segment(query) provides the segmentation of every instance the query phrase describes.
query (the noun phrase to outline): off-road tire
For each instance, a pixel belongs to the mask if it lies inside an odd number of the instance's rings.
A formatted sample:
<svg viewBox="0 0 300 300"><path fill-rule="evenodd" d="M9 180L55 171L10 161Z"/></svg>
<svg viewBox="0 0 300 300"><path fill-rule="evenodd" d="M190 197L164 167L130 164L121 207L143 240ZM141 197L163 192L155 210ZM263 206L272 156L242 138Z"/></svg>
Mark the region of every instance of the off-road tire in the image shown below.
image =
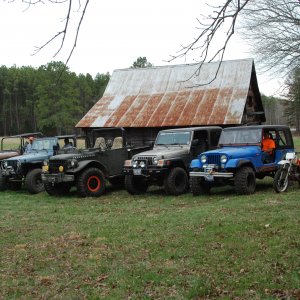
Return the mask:
<svg viewBox="0 0 300 300"><path fill-rule="evenodd" d="M38 168L36 169L30 170L27 174L25 178L25 188L32 194L36 194L41 192L44 191L44 185L41 178L42 171L43 170Z"/></svg>
<svg viewBox="0 0 300 300"><path fill-rule="evenodd" d="M128 193L132 194L133 195L137 195L142 194L146 192L148 188L148 183L143 180L143 178L131 175L126 175L125 178L125 187Z"/></svg>
<svg viewBox="0 0 300 300"><path fill-rule="evenodd" d="M55 183L53 186L52 183L46 182L45 181L44 186L46 191L49 195L54 196L62 196L68 194L71 187L70 185L63 183Z"/></svg>
<svg viewBox="0 0 300 300"><path fill-rule="evenodd" d="M165 185L164 185L166 192L167 192L172 195L179 195L183 194L188 191L189 185L188 176L186 172L183 168L179 167L174 167L176 168L171 169L165 181Z"/></svg>
<svg viewBox="0 0 300 300"><path fill-rule="evenodd" d="M209 192L211 188L211 186L202 179L204 178L194 177L190 177L189 184L190 182L190 189L193 195L196 196L203 194L209 194Z"/></svg>
<svg viewBox="0 0 300 300"><path fill-rule="evenodd" d="M110 178L109 181L112 186L118 188L124 188L125 184L125 181L124 176L118 176L116 177Z"/></svg>
<svg viewBox="0 0 300 300"><path fill-rule="evenodd" d="M5 191L7 188L7 178L1 174L0 175L0 191Z"/></svg>
<svg viewBox="0 0 300 300"><path fill-rule="evenodd" d="M77 190L77 194L81 197L98 197L105 193L105 177L102 171L97 168L88 168L78 175L76 183Z"/></svg>
<svg viewBox="0 0 300 300"><path fill-rule="evenodd" d="M252 168L250 167L240 167L242 168L238 169L235 175L234 182L235 190L237 194L241 194L247 195L252 194L255 192L256 184L256 179L255 174Z"/></svg>
<svg viewBox="0 0 300 300"><path fill-rule="evenodd" d="M288 189L289 185L289 180L288 177L286 182L281 182L286 178L288 170L288 167L286 167L283 165L276 171L273 182L273 186L274 190L278 193L284 192Z"/></svg>

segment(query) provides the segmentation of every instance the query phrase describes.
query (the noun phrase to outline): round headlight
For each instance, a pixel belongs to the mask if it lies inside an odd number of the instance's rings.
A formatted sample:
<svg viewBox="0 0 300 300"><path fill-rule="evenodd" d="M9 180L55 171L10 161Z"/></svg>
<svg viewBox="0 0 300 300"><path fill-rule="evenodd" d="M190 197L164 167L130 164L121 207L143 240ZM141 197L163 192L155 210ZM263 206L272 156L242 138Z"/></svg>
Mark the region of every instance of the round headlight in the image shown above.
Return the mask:
<svg viewBox="0 0 300 300"><path fill-rule="evenodd" d="M48 166L49 162L49 160L44 160L43 163L44 166Z"/></svg>
<svg viewBox="0 0 300 300"><path fill-rule="evenodd" d="M144 161L141 161L140 163L140 167L143 168L145 168L146 165Z"/></svg>
<svg viewBox="0 0 300 300"><path fill-rule="evenodd" d="M9 162L5 161L3 163L4 168L7 168L8 167L8 163Z"/></svg>
<svg viewBox="0 0 300 300"><path fill-rule="evenodd" d="M59 172L63 172L64 171L64 167L63 166L59 166L58 170L59 168Z"/></svg>
<svg viewBox="0 0 300 300"><path fill-rule="evenodd" d="M132 166L134 168L138 167L137 166L137 161L133 161Z"/></svg>
<svg viewBox="0 0 300 300"><path fill-rule="evenodd" d="M76 167L78 164L77 160L73 159L72 161L71 159L71 167Z"/></svg>
<svg viewBox="0 0 300 300"><path fill-rule="evenodd" d="M78 161L76 159L72 159L68 161L68 167L73 168L77 167L78 165Z"/></svg>
<svg viewBox="0 0 300 300"><path fill-rule="evenodd" d="M158 159L155 155L155 158L154 156L152 161L154 165L157 165L158 161Z"/></svg>
<svg viewBox="0 0 300 300"><path fill-rule="evenodd" d="M220 160L221 163L226 163L227 161L227 156L225 155L221 155Z"/></svg>
<svg viewBox="0 0 300 300"><path fill-rule="evenodd" d="M200 159L201 161L201 163L206 163L207 162L207 158L206 155L202 155Z"/></svg>

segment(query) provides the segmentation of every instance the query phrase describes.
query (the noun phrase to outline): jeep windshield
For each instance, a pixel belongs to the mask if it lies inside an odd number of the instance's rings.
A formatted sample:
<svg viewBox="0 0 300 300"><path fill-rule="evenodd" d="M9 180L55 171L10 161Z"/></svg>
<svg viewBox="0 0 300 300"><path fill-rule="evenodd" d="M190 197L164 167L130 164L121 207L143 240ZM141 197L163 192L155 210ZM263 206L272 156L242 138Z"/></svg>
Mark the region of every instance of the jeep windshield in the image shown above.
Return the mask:
<svg viewBox="0 0 300 300"><path fill-rule="evenodd" d="M220 137L219 144L220 146L227 145L247 145L252 144L256 145L260 143L261 141L262 130L259 128L252 128L246 127L242 129L237 129L223 130Z"/></svg>
<svg viewBox="0 0 300 300"><path fill-rule="evenodd" d="M47 139L35 140L33 141L31 150L37 151L44 150L53 150L53 146L57 144L57 140L54 138L49 138L51 139Z"/></svg>
<svg viewBox="0 0 300 300"><path fill-rule="evenodd" d="M155 145L158 146L162 145L166 146L175 145L189 145L191 137L191 132L187 132L162 132L158 134Z"/></svg>

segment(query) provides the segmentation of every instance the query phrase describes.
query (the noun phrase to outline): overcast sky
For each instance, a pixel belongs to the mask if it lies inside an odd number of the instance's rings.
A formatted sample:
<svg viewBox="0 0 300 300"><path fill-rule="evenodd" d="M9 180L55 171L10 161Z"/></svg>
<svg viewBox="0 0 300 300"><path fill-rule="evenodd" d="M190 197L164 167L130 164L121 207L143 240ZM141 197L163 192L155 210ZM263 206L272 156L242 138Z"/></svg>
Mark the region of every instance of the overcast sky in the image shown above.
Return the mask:
<svg viewBox="0 0 300 300"><path fill-rule="evenodd" d="M113 69L129 68L139 56L146 56L148 61L157 66L169 64L194 63L193 53L185 59L178 59L170 63L166 61L181 48L180 44L185 44L191 41L199 32L195 29L198 25L197 20L206 8L203 0L153 0L149 1L133 0L112 0L106 1L90 0L80 33L77 47L69 63L70 70L78 73L90 73L93 77L98 73L112 73ZM53 57L59 47L58 43L51 44L37 54L33 55L36 46L40 46L63 28L63 22L67 8L56 4L38 4L28 8L21 0L12 2L0 0L0 37L1 41L0 54L0 65L13 66L29 66L37 67L53 60L66 61L74 39L74 35L79 15L75 13L71 20L70 35L63 50L59 55ZM248 47L236 38L230 42L225 59L238 59L251 57L248 51ZM279 88L279 83L265 75L258 74L258 79L260 91L267 95L271 95ZM75 5L73 11L78 10Z"/></svg>

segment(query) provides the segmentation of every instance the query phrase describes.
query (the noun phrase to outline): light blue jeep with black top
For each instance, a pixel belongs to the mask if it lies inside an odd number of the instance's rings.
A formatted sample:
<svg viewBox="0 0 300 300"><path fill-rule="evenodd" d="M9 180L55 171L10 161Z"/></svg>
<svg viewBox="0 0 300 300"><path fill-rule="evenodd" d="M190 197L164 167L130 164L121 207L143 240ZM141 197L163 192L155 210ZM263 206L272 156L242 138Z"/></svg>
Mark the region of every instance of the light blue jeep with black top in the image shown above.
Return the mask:
<svg viewBox="0 0 300 300"><path fill-rule="evenodd" d="M190 167L190 187L193 195L197 195L210 192L211 187L229 184L233 185L237 194L251 194L255 192L256 184L256 178L262 179L266 176L274 177L275 172L278 168L278 162L284 157L287 152L294 152L294 146L292 136L289 127L278 125L257 125L255 126L249 126L225 128L222 132L219 142L219 148L215 150L204 152L191 162ZM275 147L266 160L262 147L263 137L265 133L275 141Z"/></svg>
<svg viewBox="0 0 300 300"><path fill-rule="evenodd" d="M33 141L30 151L18 156L16 156L6 159L1 162L0 173L0 191L3 191L7 189L17 190L21 189L23 182L25 187L30 193L34 194L44 191L44 186L41 177L43 161L61 152L63 153L76 152L76 139L74 135L62 135L64 136L59 136L43 138L38 138ZM68 148L60 148L60 144L65 139L73 142Z"/></svg>

